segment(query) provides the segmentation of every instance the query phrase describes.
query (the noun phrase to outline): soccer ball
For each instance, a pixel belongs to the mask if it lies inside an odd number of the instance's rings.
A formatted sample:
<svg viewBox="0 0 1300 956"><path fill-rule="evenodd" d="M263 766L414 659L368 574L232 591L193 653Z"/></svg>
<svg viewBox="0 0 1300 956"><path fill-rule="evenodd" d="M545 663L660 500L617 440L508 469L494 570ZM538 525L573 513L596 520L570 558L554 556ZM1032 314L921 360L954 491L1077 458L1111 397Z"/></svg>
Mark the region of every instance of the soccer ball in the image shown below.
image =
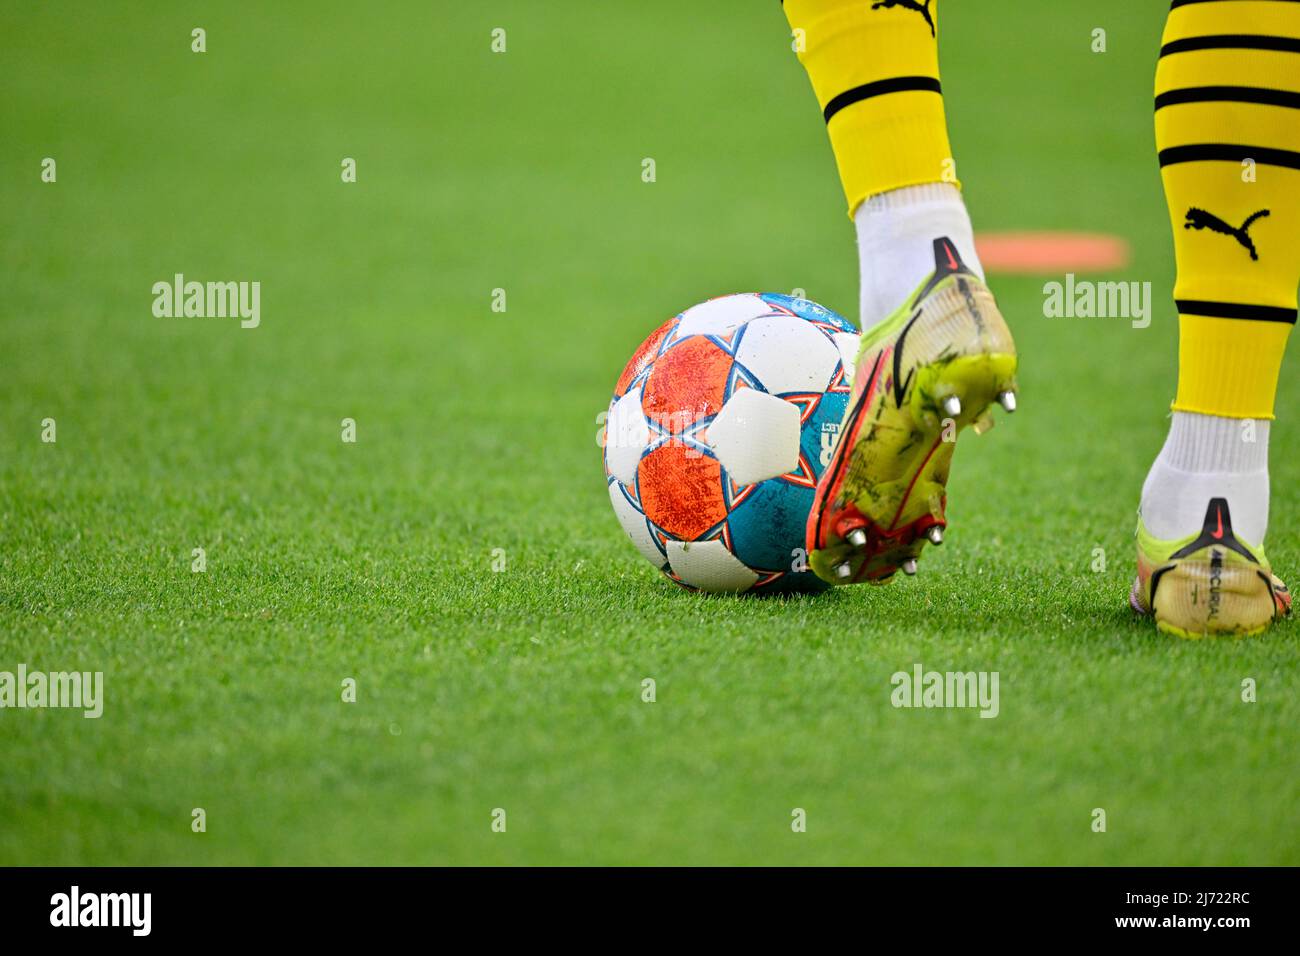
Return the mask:
<svg viewBox="0 0 1300 956"><path fill-rule="evenodd" d="M605 421L604 462L609 494L616 516L639 552L674 582L690 589L719 592L817 590L824 586L808 567L803 542L816 484L830 457L847 403L859 335L841 316L809 300L776 294L736 294L705 301L668 320L639 347L619 377Z"/></svg>

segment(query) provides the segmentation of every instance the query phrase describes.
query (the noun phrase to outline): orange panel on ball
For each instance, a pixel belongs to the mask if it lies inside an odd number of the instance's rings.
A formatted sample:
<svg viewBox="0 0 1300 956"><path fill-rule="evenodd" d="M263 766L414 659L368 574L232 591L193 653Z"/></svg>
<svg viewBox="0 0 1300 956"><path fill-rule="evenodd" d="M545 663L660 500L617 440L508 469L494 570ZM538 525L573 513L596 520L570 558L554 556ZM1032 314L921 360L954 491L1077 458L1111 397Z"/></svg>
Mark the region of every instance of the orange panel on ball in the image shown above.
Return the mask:
<svg viewBox="0 0 1300 956"><path fill-rule="evenodd" d="M692 540L723 520L728 515L722 492L721 468L717 461L694 448L675 442L671 442L654 450L641 460L638 467L640 501L645 513L652 522L672 535L685 540Z"/></svg>
<svg viewBox="0 0 1300 956"><path fill-rule="evenodd" d="M625 367L616 384L614 396L622 396L636 377L653 361L664 338L677 322L677 317L668 320L649 336L636 351Z"/></svg>
<svg viewBox="0 0 1300 956"><path fill-rule="evenodd" d="M647 418L674 434L680 434L703 419L718 414L724 402L726 383L734 358L703 336L693 336L674 346L656 360L643 392L642 405Z"/></svg>

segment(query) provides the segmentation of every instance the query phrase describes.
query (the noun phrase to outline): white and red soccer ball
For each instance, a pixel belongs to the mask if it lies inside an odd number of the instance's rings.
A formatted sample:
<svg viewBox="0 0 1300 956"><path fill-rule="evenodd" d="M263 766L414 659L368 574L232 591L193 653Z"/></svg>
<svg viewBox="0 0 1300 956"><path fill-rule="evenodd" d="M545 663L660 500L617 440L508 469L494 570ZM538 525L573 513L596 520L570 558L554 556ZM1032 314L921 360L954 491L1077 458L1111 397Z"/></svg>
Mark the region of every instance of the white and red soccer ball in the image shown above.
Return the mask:
<svg viewBox="0 0 1300 956"><path fill-rule="evenodd" d="M617 382L605 422L604 461L608 489L616 516L640 553L679 585L705 591L817 590L823 585L807 567L804 539L815 486L830 456L847 402L859 337L855 328L839 315L809 300L776 294L737 294L716 298L692 307L662 325L638 348Z"/></svg>

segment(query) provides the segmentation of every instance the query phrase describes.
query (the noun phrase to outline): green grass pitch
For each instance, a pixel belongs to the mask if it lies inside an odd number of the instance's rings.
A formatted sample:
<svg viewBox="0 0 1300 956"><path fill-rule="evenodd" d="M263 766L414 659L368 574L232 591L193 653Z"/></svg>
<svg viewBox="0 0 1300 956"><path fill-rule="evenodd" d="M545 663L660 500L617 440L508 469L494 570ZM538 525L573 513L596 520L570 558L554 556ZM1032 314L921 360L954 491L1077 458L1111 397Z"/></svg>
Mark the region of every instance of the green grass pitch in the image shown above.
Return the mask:
<svg viewBox="0 0 1300 956"><path fill-rule="evenodd" d="M822 121L777 3L412 3L375 8L331 0L301 12L262 4L6 4L0 20L0 666L104 671L104 717L54 710L0 710L0 864L976 864L1298 864L1300 683L1293 627L1245 642L1174 642L1127 611L1136 495L1163 436L1177 368L1170 231L1154 156L1150 97L1164 8L1135 3L945 3L941 24L945 95L959 173L978 229L1078 229L1122 234L1135 252L1120 278L1153 282L1154 321L1043 318L1042 279L991 277L1022 350L1021 411L984 437L963 436L951 485L949 543L927 552L917 579L796 600L710 598L674 590L636 554L611 515L595 435L615 377L638 341L669 314L726 291L795 289L855 318L856 255ZM920 662L928 669L999 671L1001 715L891 708L889 675ZM1300 395L1289 368L1273 440L1272 559L1283 576L1300 573L1300 433L1289 415ZM153 317L151 285L175 275L262 282L261 323ZM807 811L807 833L791 832L791 809ZM1242 679L1257 681L1258 702L1241 702ZM340 181L343 158L357 160L357 182ZM57 182L40 181L44 157L57 160ZM57 420L57 443L40 441L44 418ZM657 680L657 702L641 702L642 679ZM192 28L206 29L206 53L191 52ZM357 442L341 441L341 419L357 421ZM206 810L207 832L191 832L192 809ZM492 832L493 808L507 810L507 832ZM191 572L193 548L206 549L207 571ZM341 702L343 679L356 679L357 702ZM495 27L506 29L506 53L489 49Z"/></svg>

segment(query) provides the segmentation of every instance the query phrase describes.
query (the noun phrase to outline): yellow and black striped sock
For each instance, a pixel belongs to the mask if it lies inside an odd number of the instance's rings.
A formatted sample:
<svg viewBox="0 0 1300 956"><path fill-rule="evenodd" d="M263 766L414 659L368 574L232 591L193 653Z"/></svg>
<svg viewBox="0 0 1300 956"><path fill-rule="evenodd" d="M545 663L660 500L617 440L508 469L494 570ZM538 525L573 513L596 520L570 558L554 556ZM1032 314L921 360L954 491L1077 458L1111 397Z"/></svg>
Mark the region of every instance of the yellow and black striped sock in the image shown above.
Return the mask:
<svg viewBox="0 0 1300 956"><path fill-rule="evenodd" d="M823 111L851 215L866 197L907 186L955 180L939 81L935 0L784 0L783 4L800 55Z"/></svg>
<svg viewBox="0 0 1300 956"><path fill-rule="evenodd" d="M1300 281L1300 4L1294 0L1172 0L1156 75L1155 124L1160 166L1173 229L1177 270L1175 297L1180 320L1179 380L1174 410L1238 418L1271 418L1282 356L1297 313L1297 285Z"/></svg>

